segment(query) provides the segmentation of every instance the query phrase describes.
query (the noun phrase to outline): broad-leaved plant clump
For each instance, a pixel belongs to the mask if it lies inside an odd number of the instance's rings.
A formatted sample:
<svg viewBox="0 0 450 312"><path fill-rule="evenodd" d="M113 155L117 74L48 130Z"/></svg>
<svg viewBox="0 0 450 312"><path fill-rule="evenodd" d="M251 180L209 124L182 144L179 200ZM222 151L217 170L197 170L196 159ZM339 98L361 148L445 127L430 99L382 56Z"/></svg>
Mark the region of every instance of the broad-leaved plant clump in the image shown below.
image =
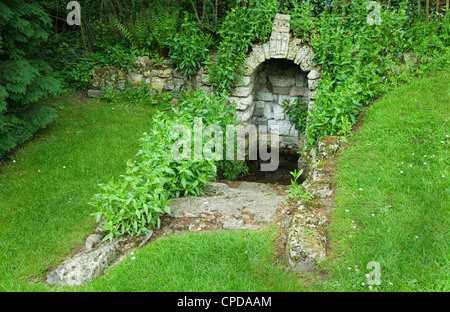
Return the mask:
<svg viewBox="0 0 450 312"><path fill-rule="evenodd" d="M223 94L212 94L208 97L202 89L194 92L188 91L179 100L174 98L171 102L172 114L168 116L162 112L155 114L152 121L152 127L142 138L136 162L128 161L126 174L100 185L102 192L94 196L91 204L99 210L95 214L97 221L104 219L105 223L103 228L109 232L104 240L122 236L126 234L135 235L148 232L151 227L160 226L160 217L165 213L170 213L169 204L173 198L190 195L201 195L204 187L218 175L218 168L224 170L223 174L227 177L236 176L245 171L245 165L239 161L227 160L201 155L197 160L194 156L195 144L193 138L188 144L188 157L184 158L176 157L173 149L178 147L180 137L175 130L184 127L194 131L195 118L200 118L204 126L215 126L225 134L227 125L237 125L235 109L227 103L227 96ZM209 137L201 137L202 146L211 141ZM180 149L180 153L187 152Z"/></svg>

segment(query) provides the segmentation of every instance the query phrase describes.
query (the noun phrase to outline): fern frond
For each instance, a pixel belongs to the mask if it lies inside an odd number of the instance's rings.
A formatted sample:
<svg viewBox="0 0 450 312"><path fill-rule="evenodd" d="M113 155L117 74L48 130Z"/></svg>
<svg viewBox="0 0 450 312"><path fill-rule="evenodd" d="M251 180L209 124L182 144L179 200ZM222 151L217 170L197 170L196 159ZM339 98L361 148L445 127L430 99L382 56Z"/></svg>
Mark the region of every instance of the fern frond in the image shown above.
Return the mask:
<svg viewBox="0 0 450 312"><path fill-rule="evenodd" d="M113 23L116 28L120 31L127 40L131 42L131 44L135 44L133 42L133 37L128 28L128 27L121 23L118 19L114 19Z"/></svg>
<svg viewBox="0 0 450 312"><path fill-rule="evenodd" d="M159 47L166 47L166 39L169 34L175 34L181 26L182 22L180 15L180 9L176 8L169 10L160 5L153 7L147 11L148 19L148 26L155 40Z"/></svg>

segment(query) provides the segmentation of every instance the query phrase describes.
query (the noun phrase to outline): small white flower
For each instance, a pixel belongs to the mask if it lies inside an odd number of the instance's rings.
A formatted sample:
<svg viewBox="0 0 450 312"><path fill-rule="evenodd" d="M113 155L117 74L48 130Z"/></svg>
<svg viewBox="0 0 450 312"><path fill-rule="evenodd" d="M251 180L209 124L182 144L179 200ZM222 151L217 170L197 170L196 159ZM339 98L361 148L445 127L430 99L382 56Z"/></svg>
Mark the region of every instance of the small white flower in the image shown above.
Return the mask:
<svg viewBox="0 0 450 312"><path fill-rule="evenodd" d="M365 274L365 275L368 279L370 275L369 274Z"/></svg>
<svg viewBox="0 0 450 312"><path fill-rule="evenodd" d="M349 237L352 237L352 235L349 235Z"/></svg>
<svg viewBox="0 0 450 312"><path fill-rule="evenodd" d="M354 223L356 222L352 220L351 222Z"/></svg>
<svg viewBox="0 0 450 312"><path fill-rule="evenodd" d="M439 141L442 143L444 143L444 141Z"/></svg>
<svg viewBox="0 0 450 312"><path fill-rule="evenodd" d="M357 272L359 272L359 270L357 269L354 270Z"/></svg>
<svg viewBox="0 0 450 312"><path fill-rule="evenodd" d="M427 156L428 155L424 155L425 159Z"/></svg>
<svg viewBox="0 0 450 312"><path fill-rule="evenodd" d="M134 252L129 253L132 255L134 255Z"/></svg>
<svg viewBox="0 0 450 312"><path fill-rule="evenodd" d="M361 191L364 189L360 188L358 189Z"/></svg>
<svg viewBox="0 0 450 312"><path fill-rule="evenodd" d="M347 210L346 208L345 212L349 212L348 208Z"/></svg>
<svg viewBox="0 0 450 312"><path fill-rule="evenodd" d="M414 165L410 164L410 168L411 167Z"/></svg>
<svg viewBox="0 0 450 312"><path fill-rule="evenodd" d="M414 237L417 239L420 237L416 236Z"/></svg>
<svg viewBox="0 0 450 312"><path fill-rule="evenodd" d="M135 260L135 257L134 256L130 259Z"/></svg>
<svg viewBox="0 0 450 312"><path fill-rule="evenodd" d="M412 156L414 156L414 153L412 153Z"/></svg>
<svg viewBox="0 0 450 312"><path fill-rule="evenodd" d="M363 286L365 286L365 283L363 282L360 284Z"/></svg>
<svg viewBox="0 0 450 312"><path fill-rule="evenodd" d="M38 172L42 172L39 170L38 168Z"/></svg>
<svg viewBox="0 0 450 312"><path fill-rule="evenodd" d="M372 290L372 286L369 286L369 289Z"/></svg>
<svg viewBox="0 0 450 312"><path fill-rule="evenodd" d="M375 214L370 214L373 216L375 216Z"/></svg>
<svg viewBox="0 0 450 312"><path fill-rule="evenodd" d="M393 286L393 283L389 282L388 284L392 286Z"/></svg>
<svg viewBox="0 0 450 312"><path fill-rule="evenodd" d="M427 165L427 163L425 162L422 164Z"/></svg>
<svg viewBox="0 0 450 312"><path fill-rule="evenodd" d="M17 162L15 161L17 160L13 160L13 163Z"/></svg>
<svg viewBox="0 0 450 312"><path fill-rule="evenodd" d="M446 135L447 138L449 138L449 135Z"/></svg>
<svg viewBox="0 0 450 312"><path fill-rule="evenodd" d="M404 171L400 171L400 173L404 173Z"/></svg>
<svg viewBox="0 0 450 312"><path fill-rule="evenodd" d="M445 178L444 174L443 176L442 174L442 178Z"/></svg>
<svg viewBox="0 0 450 312"><path fill-rule="evenodd" d="M401 162L401 164L404 164L404 162Z"/></svg>
<svg viewBox="0 0 450 312"><path fill-rule="evenodd" d="M353 268L349 267L348 266L348 270L351 270Z"/></svg>
<svg viewBox="0 0 450 312"><path fill-rule="evenodd" d="M64 170L66 167L67 166L63 166Z"/></svg>

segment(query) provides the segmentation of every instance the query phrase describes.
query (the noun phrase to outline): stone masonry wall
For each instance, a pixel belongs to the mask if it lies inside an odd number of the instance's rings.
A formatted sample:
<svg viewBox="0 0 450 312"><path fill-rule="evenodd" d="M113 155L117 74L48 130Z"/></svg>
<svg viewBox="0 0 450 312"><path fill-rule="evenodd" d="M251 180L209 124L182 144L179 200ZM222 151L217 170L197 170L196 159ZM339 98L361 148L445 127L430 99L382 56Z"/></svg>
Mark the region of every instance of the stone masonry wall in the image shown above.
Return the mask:
<svg viewBox="0 0 450 312"><path fill-rule="evenodd" d="M133 69L128 72L112 67L108 67L99 69L95 69L92 73L91 89L96 90L100 90L105 87L112 88L116 90L124 90L128 88L139 86L141 84L149 84L154 88L163 91L174 91L186 87L190 87L194 89L201 87L208 92L211 88L207 81L207 77L201 69L196 76L191 79L186 79L188 78L176 70L166 59L157 67L148 56L139 56L134 60Z"/></svg>

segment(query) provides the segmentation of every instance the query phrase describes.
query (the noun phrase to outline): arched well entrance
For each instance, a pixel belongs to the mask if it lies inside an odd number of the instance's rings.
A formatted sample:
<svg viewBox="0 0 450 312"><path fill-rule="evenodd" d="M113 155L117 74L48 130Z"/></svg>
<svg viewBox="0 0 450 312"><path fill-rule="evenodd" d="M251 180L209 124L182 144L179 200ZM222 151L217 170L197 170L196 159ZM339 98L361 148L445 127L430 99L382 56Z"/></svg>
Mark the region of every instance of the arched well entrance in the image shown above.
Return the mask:
<svg viewBox="0 0 450 312"><path fill-rule="evenodd" d="M270 135L279 135L280 147L284 148L297 149L304 143L304 134L300 133L284 112L283 101L288 100L292 102L298 99L309 107L314 101L317 84L320 74L320 69L313 66L314 51L310 45L299 38L291 38L290 33L290 15L276 14L269 42L254 45L252 51L248 56L245 63L245 73L240 83L231 93L230 101L235 102L239 120L245 125L251 124L257 126L266 125Z"/></svg>

